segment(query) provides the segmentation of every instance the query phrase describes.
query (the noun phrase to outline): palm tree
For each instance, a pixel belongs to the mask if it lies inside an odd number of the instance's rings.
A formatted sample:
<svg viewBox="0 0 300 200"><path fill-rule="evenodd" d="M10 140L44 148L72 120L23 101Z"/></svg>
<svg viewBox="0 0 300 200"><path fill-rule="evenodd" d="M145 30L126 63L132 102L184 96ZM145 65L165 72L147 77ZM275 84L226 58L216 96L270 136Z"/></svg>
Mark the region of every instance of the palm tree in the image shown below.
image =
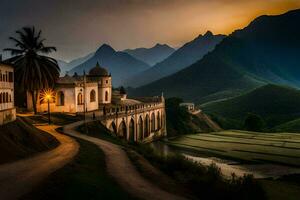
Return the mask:
<svg viewBox="0 0 300 200"><path fill-rule="evenodd" d="M45 55L57 50L55 47L50 47L44 46L45 39L41 37L41 30L36 33L35 27L24 27L20 30L16 31L17 37L10 37L9 39L15 43L15 48L7 48L3 51L9 51L13 57L6 61L10 63L15 67L15 77L16 83L22 90L30 93L32 97L33 108L36 115L37 111L36 105L37 99L37 95L40 90L53 87L56 81L59 77L60 69L56 60Z"/></svg>

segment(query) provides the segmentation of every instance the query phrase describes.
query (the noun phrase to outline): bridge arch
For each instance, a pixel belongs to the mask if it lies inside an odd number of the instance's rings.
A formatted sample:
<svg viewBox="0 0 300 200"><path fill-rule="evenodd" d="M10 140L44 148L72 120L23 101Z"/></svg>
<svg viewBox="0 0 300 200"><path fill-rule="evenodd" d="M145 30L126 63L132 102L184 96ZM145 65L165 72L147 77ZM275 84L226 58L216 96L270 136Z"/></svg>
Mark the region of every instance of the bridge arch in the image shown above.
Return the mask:
<svg viewBox="0 0 300 200"><path fill-rule="evenodd" d="M134 142L135 140L135 124L134 119L131 118L129 125L129 140L130 142Z"/></svg>
<svg viewBox="0 0 300 200"><path fill-rule="evenodd" d="M127 139L127 130L126 125L124 121L124 119L120 124L118 130L118 136L123 138L126 139Z"/></svg>
<svg viewBox="0 0 300 200"><path fill-rule="evenodd" d="M160 113L158 110L157 117L157 129L160 130L161 128L161 120Z"/></svg>
<svg viewBox="0 0 300 200"><path fill-rule="evenodd" d="M139 141L143 140L144 136L143 129L143 120L141 115L138 120L137 126L138 124L137 129L137 136L138 140L141 140Z"/></svg>
<svg viewBox="0 0 300 200"><path fill-rule="evenodd" d="M155 120L156 122L155 115L155 114L154 111L151 115L151 132L154 132L155 130Z"/></svg>
<svg viewBox="0 0 300 200"><path fill-rule="evenodd" d="M115 122L114 121L110 124L109 129L112 133L117 134L117 128Z"/></svg>
<svg viewBox="0 0 300 200"><path fill-rule="evenodd" d="M144 137L148 137L150 134L150 119L148 114L147 113L144 121Z"/></svg>

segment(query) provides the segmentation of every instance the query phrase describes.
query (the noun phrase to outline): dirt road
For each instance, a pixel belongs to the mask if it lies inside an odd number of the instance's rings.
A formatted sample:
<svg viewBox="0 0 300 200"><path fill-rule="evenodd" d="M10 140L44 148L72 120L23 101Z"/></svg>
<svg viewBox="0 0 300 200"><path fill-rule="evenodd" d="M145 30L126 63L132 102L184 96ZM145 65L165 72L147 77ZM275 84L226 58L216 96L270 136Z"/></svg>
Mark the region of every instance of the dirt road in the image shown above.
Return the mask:
<svg viewBox="0 0 300 200"><path fill-rule="evenodd" d="M81 134L74 129L84 122L77 122L72 124L71 124L64 127L64 132L69 135L91 142L95 144L104 151L106 159L106 163L109 174L114 177L117 182L126 190L131 194L136 197L141 199L152 200L178 200L183 198L167 192L159 188L155 185L150 182L140 175L127 156L125 152L122 147L100 139Z"/></svg>
<svg viewBox="0 0 300 200"><path fill-rule="evenodd" d="M57 138L61 144L56 148L50 151L40 153L30 158L25 159L21 160L11 163L0 165L0 199L7 200L13 199L17 199L28 192L32 190L34 186L38 185L39 182L45 178L50 174L56 170L62 167L72 160L75 155L77 154L79 147L78 143L73 139L67 136L60 134L55 131L56 126L38 126L37 128L47 132Z"/></svg>

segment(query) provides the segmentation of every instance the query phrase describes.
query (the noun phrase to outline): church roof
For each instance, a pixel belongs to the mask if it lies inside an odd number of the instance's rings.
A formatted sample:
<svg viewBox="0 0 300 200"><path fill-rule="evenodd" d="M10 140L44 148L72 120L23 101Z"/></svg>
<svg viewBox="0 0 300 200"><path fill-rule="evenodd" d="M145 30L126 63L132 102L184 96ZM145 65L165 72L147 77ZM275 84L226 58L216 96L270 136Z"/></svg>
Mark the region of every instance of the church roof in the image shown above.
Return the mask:
<svg viewBox="0 0 300 200"><path fill-rule="evenodd" d="M99 65L98 61L96 65L96 66L89 71L89 75L94 76L109 76L109 74L107 70Z"/></svg>

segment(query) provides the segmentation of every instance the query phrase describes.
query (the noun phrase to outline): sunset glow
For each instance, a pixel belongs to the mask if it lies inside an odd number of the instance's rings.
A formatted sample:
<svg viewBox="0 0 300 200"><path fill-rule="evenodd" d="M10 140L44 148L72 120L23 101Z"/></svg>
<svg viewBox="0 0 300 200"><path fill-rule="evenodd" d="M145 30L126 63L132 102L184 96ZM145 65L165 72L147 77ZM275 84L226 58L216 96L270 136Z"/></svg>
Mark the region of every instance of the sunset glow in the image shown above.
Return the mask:
<svg viewBox="0 0 300 200"><path fill-rule="evenodd" d="M162 43L167 43L174 47L178 47L209 30L215 33L229 34L233 31L244 27L257 16L265 14L271 15L283 13L289 10L300 8L300 1L296 0L254 0L250 1L246 0L213 0L209 1L201 0L192 0L188 1L182 0L149 1L143 0L139 1L133 0L115 0L109 1L105 0L99 1L92 0L86 1L81 0L73 1L41 1L29 0L35 4L16 0L11 1L1 1L0 6L1 25L0 42L0 48L7 46L7 37L15 30L19 27L25 24L38 26L47 33L46 37L51 41L55 41L54 45L59 49L55 56L62 59L69 60L75 57L82 56L93 51L103 43L108 43L116 49L121 50L128 48L145 47L149 47L154 46L157 42ZM31 13L33 5L37 10Z"/></svg>

